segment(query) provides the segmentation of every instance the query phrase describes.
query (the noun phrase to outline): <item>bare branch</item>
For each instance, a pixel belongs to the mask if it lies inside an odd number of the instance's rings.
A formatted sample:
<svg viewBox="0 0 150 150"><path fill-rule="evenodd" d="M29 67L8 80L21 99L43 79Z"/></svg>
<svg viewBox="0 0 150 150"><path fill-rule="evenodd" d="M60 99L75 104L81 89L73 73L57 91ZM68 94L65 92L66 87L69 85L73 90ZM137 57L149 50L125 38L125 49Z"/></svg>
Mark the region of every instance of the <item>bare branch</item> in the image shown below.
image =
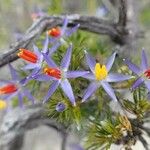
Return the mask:
<svg viewBox="0 0 150 150"><path fill-rule="evenodd" d="M18 41L14 44L7 50L4 50L7 52L0 56L0 67L4 66L4 65L17 59L18 58L16 55L17 50L21 47L26 48L37 38L46 30L50 28L54 27L58 25L62 25L63 21L63 18L67 16L45 16L33 23L33 24L27 31L21 40ZM123 42L119 32L117 31L116 26L112 23L108 22L110 21L103 20L93 16L82 16L78 15L74 14L76 15L68 15L67 17L69 21L69 26L73 26L79 23L80 25L80 29L95 33L107 35L114 39L117 39L118 44Z"/></svg>
<svg viewBox="0 0 150 150"><path fill-rule="evenodd" d="M45 111L43 105L39 104L39 105L30 106L23 110L20 108L15 109L7 113L4 118L2 125L0 129L0 146L1 150L20 150L20 149L22 146L23 142L23 138L26 131L37 127L41 125L45 125L54 129L58 131L63 135L61 136L65 136L66 134L65 128L61 125L60 125L53 120L48 119L45 115L45 118L44 115Z"/></svg>
<svg viewBox="0 0 150 150"><path fill-rule="evenodd" d="M119 8L119 21L118 23L120 26L124 26L125 27L127 23L127 1L125 0L119 0L120 3Z"/></svg>

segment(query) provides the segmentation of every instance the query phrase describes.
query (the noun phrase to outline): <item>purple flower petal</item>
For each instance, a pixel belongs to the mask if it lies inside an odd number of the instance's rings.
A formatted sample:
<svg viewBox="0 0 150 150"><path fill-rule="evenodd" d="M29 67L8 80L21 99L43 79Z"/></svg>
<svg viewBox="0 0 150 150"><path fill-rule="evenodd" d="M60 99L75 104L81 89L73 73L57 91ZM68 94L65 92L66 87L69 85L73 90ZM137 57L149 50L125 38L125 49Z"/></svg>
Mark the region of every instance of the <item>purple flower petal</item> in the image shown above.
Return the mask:
<svg viewBox="0 0 150 150"><path fill-rule="evenodd" d="M108 83L104 81L101 81L101 84L104 89L109 96L115 101L117 101L117 99L115 95L114 91Z"/></svg>
<svg viewBox="0 0 150 150"><path fill-rule="evenodd" d="M131 79L131 76L127 75L117 74L113 73L109 73L106 79L107 82L121 82L122 81Z"/></svg>
<svg viewBox="0 0 150 150"><path fill-rule="evenodd" d="M53 60L49 57L48 56L47 54L43 53L42 53L46 62L48 63L49 67L52 67L57 68L57 66Z"/></svg>
<svg viewBox="0 0 150 150"><path fill-rule="evenodd" d="M76 32L80 25L81 24L77 24L77 25L70 29L66 30L65 34L67 38L68 37L70 36L75 32Z"/></svg>
<svg viewBox="0 0 150 150"><path fill-rule="evenodd" d="M142 51L141 64L141 69L144 71L148 69L148 63L146 55L144 49Z"/></svg>
<svg viewBox="0 0 150 150"><path fill-rule="evenodd" d="M95 80L95 77L93 73L89 73L84 75L81 77L91 80Z"/></svg>
<svg viewBox="0 0 150 150"><path fill-rule="evenodd" d="M58 39L53 37L49 37L49 43L52 43L50 44L56 43Z"/></svg>
<svg viewBox="0 0 150 150"><path fill-rule="evenodd" d="M27 65L21 69L25 70L30 70L38 67L40 65L36 64L29 64Z"/></svg>
<svg viewBox="0 0 150 150"><path fill-rule="evenodd" d="M96 62L94 58L95 57L93 57L90 55L85 51L86 61L91 71L94 72L94 67L95 69Z"/></svg>
<svg viewBox="0 0 150 150"><path fill-rule="evenodd" d="M54 81L50 86L50 87L45 97L44 98L43 103L47 102L48 100L56 90L60 83L59 81Z"/></svg>
<svg viewBox="0 0 150 150"><path fill-rule="evenodd" d="M72 51L72 44L69 45L71 46L69 46L67 51L65 55L62 60L61 64L61 68L66 69L64 70L68 70L68 68L70 64L71 57Z"/></svg>
<svg viewBox="0 0 150 150"><path fill-rule="evenodd" d="M48 34L46 34L46 38L44 42L42 52L44 53L48 53L49 48L48 50L49 41L49 38Z"/></svg>
<svg viewBox="0 0 150 150"><path fill-rule="evenodd" d="M66 16L64 19L63 25L61 31L61 36L63 36L67 28L68 22L68 20Z"/></svg>
<svg viewBox="0 0 150 150"><path fill-rule="evenodd" d="M58 48L61 44L60 40L59 42L58 40L57 43L56 41L50 49L49 48L49 53L47 53L51 56Z"/></svg>
<svg viewBox="0 0 150 150"><path fill-rule="evenodd" d="M41 69L42 68L35 68L31 73L29 76L33 77L39 73Z"/></svg>
<svg viewBox="0 0 150 150"><path fill-rule="evenodd" d="M144 79L140 77L133 83L132 87L133 91L135 89L139 86L144 82Z"/></svg>
<svg viewBox="0 0 150 150"><path fill-rule="evenodd" d="M74 106L76 105L75 98L73 93L72 88L68 80L66 79L62 81L61 82L61 87L64 92Z"/></svg>
<svg viewBox="0 0 150 150"><path fill-rule="evenodd" d="M66 107L64 103L60 102L56 105L56 111L60 112L64 111Z"/></svg>
<svg viewBox="0 0 150 150"><path fill-rule="evenodd" d="M85 89L84 95L82 101L83 102L87 100L91 95L92 97L92 95L97 89L100 85L95 82L94 82L90 83L90 84L86 90Z"/></svg>
<svg viewBox="0 0 150 150"><path fill-rule="evenodd" d="M22 109L23 105L23 96L19 91L18 95L18 99L19 105Z"/></svg>
<svg viewBox="0 0 150 150"><path fill-rule="evenodd" d="M40 71L40 69L39 68L35 68L31 73L31 74L24 78L25 79L20 80L20 82L22 85L26 85L30 80L34 79L35 75L36 77Z"/></svg>
<svg viewBox="0 0 150 150"><path fill-rule="evenodd" d="M68 71L66 75L67 77L65 78L71 78L84 77L84 75L88 74L90 72L88 71Z"/></svg>
<svg viewBox="0 0 150 150"><path fill-rule="evenodd" d="M13 83L14 81L2 79L0 79L0 86L1 84L2 83Z"/></svg>
<svg viewBox="0 0 150 150"><path fill-rule="evenodd" d="M131 69L135 74L139 75L141 73L141 69L130 61L126 59L124 59L124 62L128 65L129 69Z"/></svg>
<svg viewBox="0 0 150 150"><path fill-rule="evenodd" d="M9 66L10 71L12 79L15 80L19 80L19 79L18 75L16 71L11 64L8 64Z"/></svg>
<svg viewBox="0 0 150 150"><path fill-rule="evenodd" d="M29 81L33 78L29 78L28 76L24 78L19 81L19 83L23 86L27 84L28 82Z"/></svg>
<svg viewBox="0 0 150 150"><path fill-rule="evenodd" d="M33 45L34 52L38 57L39 59L41 54L39 51L38 47L35 45Z"/></svg>
<svg viewBox="0 0 150 150"><path fill-rule="evenodd" d="M70 147L71 150L85 150L78 144L71 144Z"/></svg>
<svg viewBox="0 0 150 150"><path fill-rule="evenodd" d="M40 74L33 77L33 79L40 81L45 81L56 80L56 79L47 75L43 74Z"/></svg>
<svg viewBox="0 0 150 150"><path fill-rule="evenodd" d="M145 80L144 82L149 92L150 92L150 80Z"/></svg>
<svg viewBox="0 0 150 150"><path fill-rule="evenodd" d="M24 88L23 91L24 96L26 96L30 101L31 99L33 105L35 103L35 99L34 98L30 92L29 90Z"/></svg>
<svg viewBox="0 0 150 150"><path fill-rule="evenodd" d="M111 57L107 60L106 66L108 73L112 67L113 64L116 56L116 52L114 53L113 53Z"/></svg>
<svg viewBox="0 0 150 150"><path fill-rule="evenodd" d="M4 95L3 94L2 99L7 100L7 101L10 100L18 94L18 91L15 92L10 94Z"/></svg>

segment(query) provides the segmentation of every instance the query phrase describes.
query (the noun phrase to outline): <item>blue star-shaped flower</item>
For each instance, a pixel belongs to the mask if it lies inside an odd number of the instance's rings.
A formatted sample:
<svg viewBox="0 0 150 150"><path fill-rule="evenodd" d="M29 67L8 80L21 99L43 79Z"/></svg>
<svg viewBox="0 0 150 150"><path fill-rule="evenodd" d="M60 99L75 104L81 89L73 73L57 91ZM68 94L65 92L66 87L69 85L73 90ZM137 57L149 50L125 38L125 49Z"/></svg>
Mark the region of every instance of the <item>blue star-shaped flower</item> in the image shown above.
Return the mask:
<svg viewBox="0 0 150 150"><path fill-rule="evenodd" d="M146 55L144 49L142 50L141 59L141 64L139 68L138 66L134 64L130 61L128 59L124 59L124 60L127 65L138 77L138 78L134 83L132 86L132 88L133 90L140 86L143 82L144 83L149 91L150 91L150 66L149 68L148 63Z"/></svg>
<svg viewBox="0 0 150 150"><path fill-rule="evenodd" d="M22 81L19 77L16 71L12 66L13 65L9 64L10 71L12 79L13 80L0 80L0 82L4 84L4 86L0 87L0 98L7 101L16 96L18 96L19 104L21 108L23 105L23 97L27 97L30 101L31 99L32 104L34 104L35 100L33 96L31 94L29 90L25 88L24 79Z"/></svg>
<svg viewBox="0 0 150 150"><path fill-rule="evenodd" d="M36 80L43 81L53 81L49 89L47 94L44 99L44 103L45 102L48 100L58 87L60 84L60 86L66 95L74 106L76 105L75 98L73 93L72 88L68 80L68 78L74 78L81 77L90 72L86 71L68 71L69 66L71 58L72 50L72 44L71 44L68 49L66 53L61 62L61 64L59 68L55 63L47 54L43 53L44 58L47 63L49 67L47 67L44 69L44 73L46 74L41 74L34 77Z"/></svg>
<svg viewBox="0 0 150 150"><path fill-rule="evenodd" d="M85 78L92 80L92 81L89 86L85 91L82 102L86 101L101 85L107 93L113 100L117 101L117 99L115 95L114 91L111 87L109 83L110 82L118 82L130 79L132 77L125 75L113 73L109 73L110 69L111 69L115 59L116 53L113 54L108 60L106 64L107 65L101 65L98 63L96 63L95 59L91 56L85 51L86 55L86 60L88 64L91 71L89 74L84 75Z"/></svg>

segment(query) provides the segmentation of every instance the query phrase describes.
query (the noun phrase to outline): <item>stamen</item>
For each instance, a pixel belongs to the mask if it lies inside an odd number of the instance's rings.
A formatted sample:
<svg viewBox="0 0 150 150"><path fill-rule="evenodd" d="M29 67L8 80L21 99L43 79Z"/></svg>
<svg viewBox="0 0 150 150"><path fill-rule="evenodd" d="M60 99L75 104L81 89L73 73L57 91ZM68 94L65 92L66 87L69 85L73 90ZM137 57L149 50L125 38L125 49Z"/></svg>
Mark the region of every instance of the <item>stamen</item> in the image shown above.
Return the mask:
<svg viewBox="0 0 150 150"><path fill-rule="evenodd" d="M105 65L102 65L102 66L98 63L96 63L95 68L95 76L96 80L101 80L105 79L108 73Z"/></svg>
<svg viewBox="0 0 150 150"><path fill-rule="evenodd" d="M54 28L53 28L48 31L48 35L55 37L59 37L61 35L61 31L60 28L56 27Z"/></svg>
<svg viewBox="0 0 150 150"><path fill-rule="evenodd" d="M46 67L45 69L44 67L44 73L48 75L56 78L59 79L61 78L61 71L59 69L55 68L50 68Z"/></svg>
<svg viewBox="0 0 150 150"><path fill-rule="evenodd" d="M21 51L17 54L18 56L19 57L27 61L34 63L36 63L38 59L38 56L34 53L28 50L24 49L18 49Z"/></svg>
<svg viewBox="0 0 150 150"><path fill-rule="evenodd" d="M4 100L0 100L0 110L5 109L7 106L7 104Z"/></svg>
<svg viewBox="0 0 150 150"><path fill-rule="evenodd" d="M145 71L144 74L149 80L150 78L150 69L149 69Z"/></svg>
<svg viewBox="0 0 150 150"><path fill-rule="evenodd" d="M9 94L13 93L17 91L17 86L13 84L9 84L5 86L0 88L0 95L5 94Z"/></svg>

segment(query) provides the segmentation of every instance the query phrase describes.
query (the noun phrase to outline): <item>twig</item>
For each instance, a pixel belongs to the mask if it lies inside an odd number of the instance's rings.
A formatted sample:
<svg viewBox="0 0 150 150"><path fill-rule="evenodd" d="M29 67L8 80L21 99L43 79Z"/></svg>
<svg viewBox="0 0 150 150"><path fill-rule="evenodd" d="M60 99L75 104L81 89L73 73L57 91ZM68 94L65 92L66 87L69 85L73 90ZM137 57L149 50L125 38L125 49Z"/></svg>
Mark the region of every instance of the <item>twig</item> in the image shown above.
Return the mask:
<svg viewBox="0 0 150 150"><path fill-rule="evenodd" d="M45 113L45 111L44 107L40 104L38 105L30 106L23 110L20 108L15 109L7 113L4 118L2 125L0 129L0 149L3 150L20 150L23 144L23 141L24 135L26 131L37 127L41 125L45 125L56 130L62 134L63 135L67 134L66 133L65 128L61 125L57 123L53 120L47 119L49 118L44 117L43 113Z"/></svg>
<svg viewBox="0 0 150 150"><path fill-rule="evenodd" d="M67 138L68 137L67 133L63 133L62 135L62 139L61 150L66 150Z"/></svg>
<svg viewBox="0 0 150 150"><path fill-rule="evenodd" d="M123 27L126 27L127 21L127 0L120 0L119 3L120 1L119 8L119 20L118 24Z"/></svg>
<svg viewBox="0 0 150 150"><path fill-rule="evenodd" d="M17 59L18 58L16 54L17 50L21 47L23 48L27 48L29 44L30 44L46 30L53 27L60 25L62 25L64 16L44 16L35 22L33 24L27 31L23 37L9 48L8 50L4 50L7 52L0 56L0 67L4 66L4 65ZM73 15L68 15L67 17L69 21L69 26L73 26L79 23L80 25L80 29L95 33L100 34L108 35L109 36L113 39L117 39L115 41L121 44L123 43L121 36L117 29L115 24L105 20L92 16L83 16L75 14Z"/></svg>

